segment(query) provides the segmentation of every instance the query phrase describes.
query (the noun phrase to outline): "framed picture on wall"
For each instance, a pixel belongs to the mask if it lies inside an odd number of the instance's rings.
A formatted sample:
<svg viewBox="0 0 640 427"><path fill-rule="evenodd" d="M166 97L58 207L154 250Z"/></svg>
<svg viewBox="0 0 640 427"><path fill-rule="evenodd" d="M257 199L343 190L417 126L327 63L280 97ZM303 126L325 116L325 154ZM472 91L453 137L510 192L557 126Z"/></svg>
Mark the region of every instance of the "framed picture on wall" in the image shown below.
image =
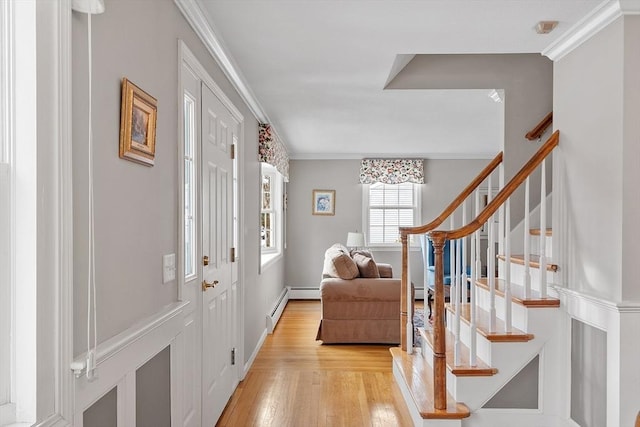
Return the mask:
<svg viewBox="0 0 640 427"><path fill-rule="evenodd" d="M335 190L320 190L314 189L312 193L312 215L335 215Z"/></svg>
<svg viewBox="0 0 640 427"><path fill-rule="evenodd" d="M155 150L155 140L157 109L157 100L124 77L122 83L121 115L120 134L119 157L150 166L154 166Z"/></svg>

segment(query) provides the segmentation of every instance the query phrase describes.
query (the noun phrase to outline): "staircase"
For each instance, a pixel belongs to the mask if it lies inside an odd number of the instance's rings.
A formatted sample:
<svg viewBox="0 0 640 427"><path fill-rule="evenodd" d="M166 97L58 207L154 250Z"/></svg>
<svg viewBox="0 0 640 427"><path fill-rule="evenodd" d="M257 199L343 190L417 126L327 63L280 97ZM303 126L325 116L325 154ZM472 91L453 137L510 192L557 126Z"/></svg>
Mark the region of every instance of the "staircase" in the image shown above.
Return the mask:
<svg viewBox="0 0 640 427"><path fill-rule="evenodd" d="M394 376L402 392L416 426L474 426L485 427L515 426L522 427L566 425L553 400L561 398L560 392L544 385L561 374L551 361L561 353L559 298L548 296L547 283L552 283L559 266L552 263L551 229L546 229L546 214L540 213L541 228L528 228L529 216L525 218L526 234L521 255L511 254L510 217L509 196L526 181L528 210L528 176L541 164L544 171L544 159L558 143L559 135L557 131L508 184L499 186L501 191L481 210L477 203L478 185L488 179L491 192L491 174L501 163L492 162L454 201L436 220L425 226L401 229L403 248L403 285L410 283L407 265L407 235L428 233L434 245L436 256L435 300L433 326L419 329L421 345L414 348L408 287L403 287L404 301L402 319L408 325L401 348L391 348ZM458 260L470 260L471 276L467 277L465 268L459 268L450 291L451 303L444 305L442 250L445 241L450 239L458 245L456 256ZM478 273L483 270L480 260L480 228L488 229L487 272L495 272L496 278L480 277ZM462 209L463 227L447 231L435 230L449 217ZM466 223L466 211L469 204L473 210L474 191L476 218ZM546 212L544 192L540 212ZM545 177L543 172L541 188L545 188ZM465 251L470 248L470 257Z"/></svg>

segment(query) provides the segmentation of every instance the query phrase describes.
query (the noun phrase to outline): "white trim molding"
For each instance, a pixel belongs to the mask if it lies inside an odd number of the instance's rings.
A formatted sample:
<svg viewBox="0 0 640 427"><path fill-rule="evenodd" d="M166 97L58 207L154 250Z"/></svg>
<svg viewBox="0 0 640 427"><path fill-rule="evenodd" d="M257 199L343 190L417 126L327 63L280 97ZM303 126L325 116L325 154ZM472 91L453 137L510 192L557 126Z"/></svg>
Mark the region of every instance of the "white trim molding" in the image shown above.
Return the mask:
<svg viewBox="0 0 640 427"><path fill-rule="evenodd" d="M173 0L194 31L199 37L231 83L257 120L262 123L271 123L273 132L283 143L287 147L285 140L279 133L250 87L240 69L233 58L229 53L222 40L218 35L202 5L200 0Z"/></svg>
<svg viewBox="0 0 640 427"><path fill-rule="evenodd" d="M36 52L38 64L37 80L38 150L37 176L39 200L37 206L38 245L37 250L38 347L37 360L53 360L50 366L54 372L38 373L37 399L53 403L53 414L43 418L43 414L38 413L37 426L59 426L72 424L73 412L73 382L69 364L73 356L73 236L72 133L71 92L72 84L71 39L72 20L71 13L71 0L62 0L55 2L37 2L36 12L38 25L37 30L38 47ZM45 310L40 309L41 305L49 307Z"/></svg>
<svg viewBox="0 0 640 427"><path fill-rule="evenodd" d="M618 18L624 15L635 15L640 14L640 0L607 0L602 3L595 9L572 27L542 51L542 55L546 56L554 61L559 60L606 27Z"/></svg>

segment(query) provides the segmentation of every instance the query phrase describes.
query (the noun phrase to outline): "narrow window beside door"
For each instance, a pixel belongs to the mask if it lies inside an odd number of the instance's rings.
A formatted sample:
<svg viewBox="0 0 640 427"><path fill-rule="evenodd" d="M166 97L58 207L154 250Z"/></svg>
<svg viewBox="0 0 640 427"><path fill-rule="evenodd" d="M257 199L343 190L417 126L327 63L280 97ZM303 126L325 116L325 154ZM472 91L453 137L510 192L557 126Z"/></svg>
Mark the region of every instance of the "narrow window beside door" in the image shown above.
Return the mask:
<svg viewBox="0 0 640 427"><path fill-rule="evenodd" d="M195 147L196 143L195 120L195 100L185 93L184 100L184 247L185 279L196 274L196 246L194 217L195 209Z"/></svg>

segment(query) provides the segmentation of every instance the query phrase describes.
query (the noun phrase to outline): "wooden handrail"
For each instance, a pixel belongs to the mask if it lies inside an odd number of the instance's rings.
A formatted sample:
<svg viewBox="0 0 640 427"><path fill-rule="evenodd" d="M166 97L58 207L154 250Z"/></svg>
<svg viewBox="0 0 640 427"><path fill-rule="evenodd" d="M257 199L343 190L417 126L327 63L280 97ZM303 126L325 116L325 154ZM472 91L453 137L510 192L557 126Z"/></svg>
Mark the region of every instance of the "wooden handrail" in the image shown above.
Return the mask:
<svg viewBox="0 0 640 427"><path fill-rule="evenodd" d="M553 120L553 112L551 112L543 118L533 129L528 132L525 136L529 140L535 140L540 138L544 133L548 127L552 124Z"/></svg>
<svg viewBox="0 0 640 427"><path fill-rule="evenodd" d="M455 230L445 231L436 231L428 232L433 241L435 238L447 240L448 239L458 239L467 236L481 228L498 209L540 164L559 143L559 130L556 130L552 135L545 143L530 159L521 169L504 187L483 210L478 216L466 225Z"/></svg>
<svg viewBox="0 0 640 427"><path fill-rule="evenodd" d="M503 161L503 152L500 152L475 178L474 180L470 182L454 200L445 208L441 214L428 224L414 227L400 227L399 231L401 235L406 236L410 234L423 234L433 230L444 222L467 198Z"/></svg>

